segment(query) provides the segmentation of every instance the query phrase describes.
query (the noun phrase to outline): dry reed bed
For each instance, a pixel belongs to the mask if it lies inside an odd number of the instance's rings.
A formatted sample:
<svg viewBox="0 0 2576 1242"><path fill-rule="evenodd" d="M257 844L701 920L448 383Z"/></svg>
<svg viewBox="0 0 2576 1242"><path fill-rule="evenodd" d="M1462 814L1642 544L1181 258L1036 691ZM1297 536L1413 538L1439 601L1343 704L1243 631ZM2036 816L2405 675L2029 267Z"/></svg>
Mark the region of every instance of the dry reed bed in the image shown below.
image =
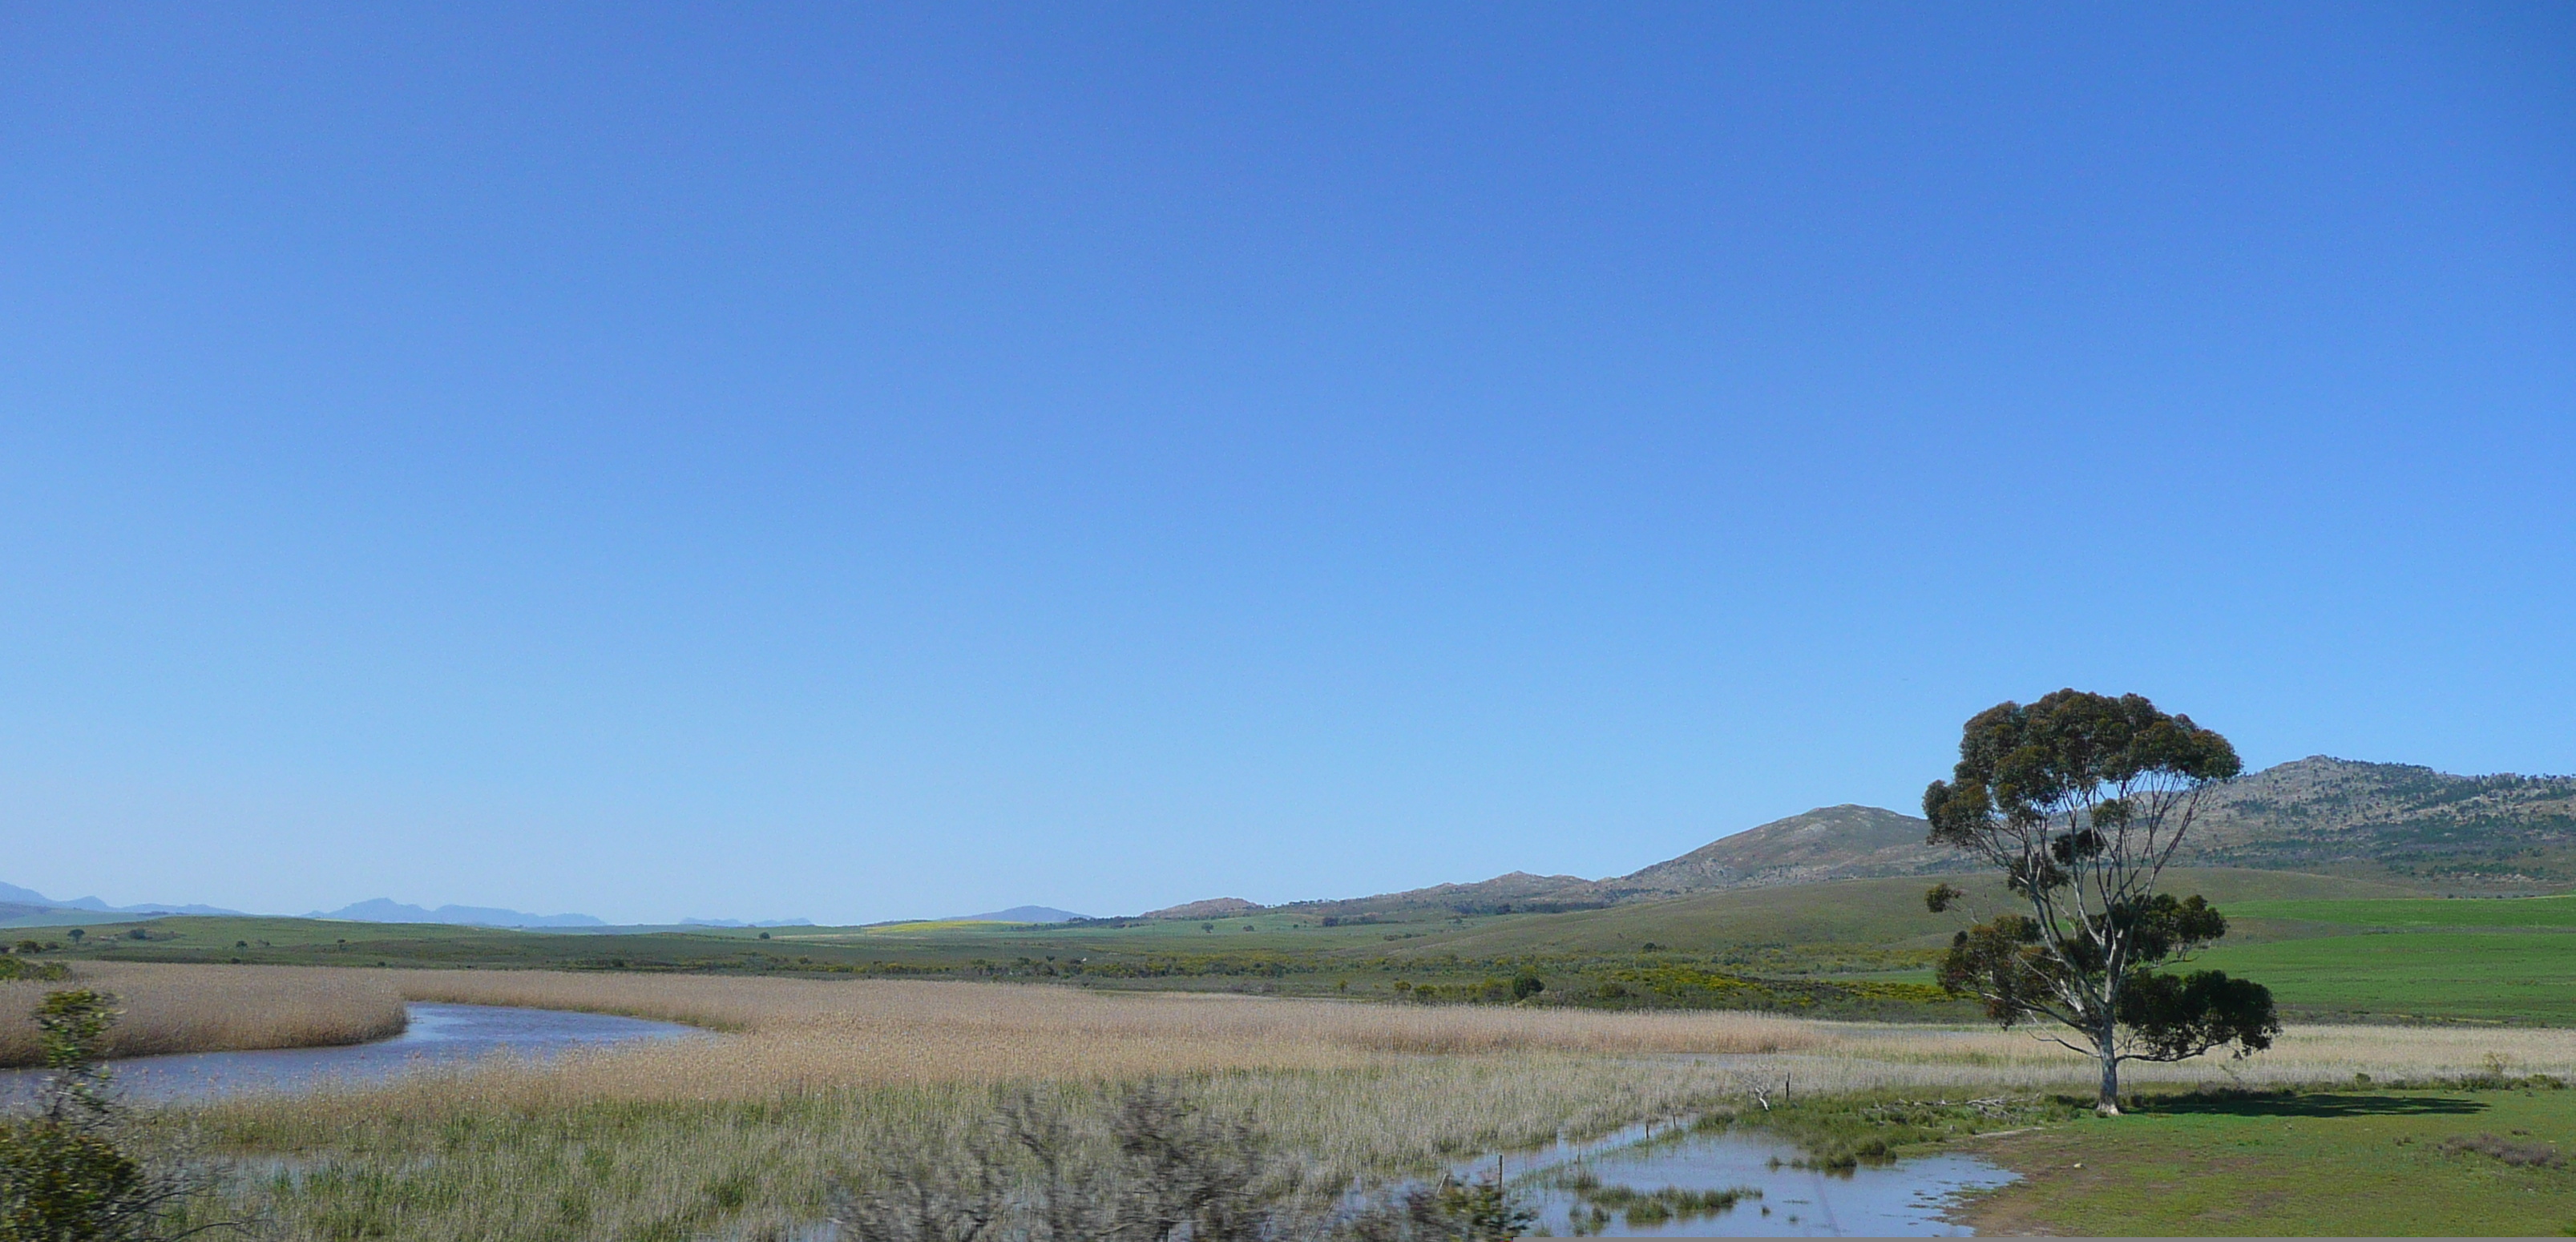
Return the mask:
<svg viewBox="0 0 2576 1242"><path fill-rule="evenodd" d="M67 987L96 987L115 994L122 1015L110 1035L110 1053L122 1057L174 1052L257 1049L350 1044L390 1037L405 1028L403 997L388 980L352 972L290 967L162 965L139 963L83 963L71 982L14 981L0 984L0 1067L33 1065L41 1060L31 1013L47 992Z"/></svg>
<svg viewBox="0 0 2576 1242"><path fill-rule="evenodd" d="M1029 985L540 973L377 972L410 999L592 1010L691 1023L734 1033L730 1039L647 1046L573 1059L557 1069L566 1089L624 1098L741 1098L777 1091L899 1082L1120 1078L1254 1068L1321 1069L1358 1066L1384 1054L1597 1053L1758 1053L1813 1046L1820 1040L1812 1024L1751 1014L1616 1015L1569 1010L1407 1007L1180 993L1109 993Z"/></svg>
<svg viewBox="0 0 2576 1242"><path fill-rule="evenodd" d="M403 999L586 1010L679 1021L729 1033L728 1038L629 1048L566 1059L544 1071L506 1070L514 1089L567 1099L738 1100L892 1083L1105 1080L1249 1070L1348 1070L1383 1064L1389 1056L1571 1054L1628 1059L1694 1054L1745 1067L1747 1058L1789 1056L1822 1083L2031 1086L2081 1083L2088 1063L2028 1031L1827 1022L1744 1013L1623 1013L1535 1008L1401 1006L1178 993L1125 993L1013 984L539 972L437 971L106 963L81 966L81 982L116 992L126 1013L115 1034L117 1054L348 1044L398 1033ZM2317 1026L2292 1028L2271 1051L2242 1061L2208 1057L2174 1066L2130 1065L2124 1077L2140 1084L2435 1078L2498 1070L2576 1076L2576 1031L2540 1028ZM0 1064L28 1064L36 1058L29 1010L54 983L0 983Z"/></svg>
<svg viewBox="0 0 2576 1242"><path fill-rule="evenodd" d="M2051 1043L2039 1031L1834 1022L1730 1012L1658 1013L1367 1004L1167 993L1104 993L1035 985L527 973L383 972L393 986L417 999L588 1009L687 1022L741 1033L736 1039L604 1053L563 1067L567 1077L617 1098L733 1098L870 1083L1126 1077L1233 1069L1328 1069L1380 1063L1386 1054L1590 1054L1616 1057L1705 1056L1749 1070L1750 1058L1787 1056L1838 1081L2049 1086L2089 1082L2091 1062ZM2130 1064L2123 1076L2139 1083L2267 1083L2372 1077L2418 1079L2503 1071L2576 1077L2576 1029L2336 1025L2293 1027L2266 1053L2239 1060L2218 1055L2174 1065Z"/></svg>

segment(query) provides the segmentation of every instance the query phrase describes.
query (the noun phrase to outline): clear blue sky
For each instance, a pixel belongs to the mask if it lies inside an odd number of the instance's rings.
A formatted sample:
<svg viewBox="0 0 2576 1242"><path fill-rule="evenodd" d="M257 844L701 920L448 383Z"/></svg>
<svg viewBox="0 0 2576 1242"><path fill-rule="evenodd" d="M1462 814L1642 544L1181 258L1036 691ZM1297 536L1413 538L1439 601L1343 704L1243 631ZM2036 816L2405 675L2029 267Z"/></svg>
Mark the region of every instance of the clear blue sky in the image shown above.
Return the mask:
<svg viewBox="0 0 2576 1242"><path fill-rule="evenodd" d="M2576 26L2567 6L2383 5L361 6L11 5L0 31L0 878L53 893L298 911L381 894L657 921L687 914L861 920L1040 902L1105 913L1218 894L1281 902L1528 870L1612 875L1818 803L1913 806L1973 711L2064 686L2145 693L2230 735L2257 765L2321 753L2474 772L2576 770Z"/></svg>

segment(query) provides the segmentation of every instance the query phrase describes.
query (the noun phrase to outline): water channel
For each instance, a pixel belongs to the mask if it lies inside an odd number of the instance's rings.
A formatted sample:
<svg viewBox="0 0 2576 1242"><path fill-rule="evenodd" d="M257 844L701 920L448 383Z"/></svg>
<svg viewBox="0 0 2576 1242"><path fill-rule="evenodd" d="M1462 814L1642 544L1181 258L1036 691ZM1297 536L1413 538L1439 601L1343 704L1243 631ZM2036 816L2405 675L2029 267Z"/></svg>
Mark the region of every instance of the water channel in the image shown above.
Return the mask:
<svg viewBox="0 0 2576 1242"><path fill-rule="evenodd" d="M574 1049L638 1041L704 1037L706 1032L684 1025L602 1014L509 1007L415 1002L408 1005L409 1026L398 1036L373 1043L328 1047L178 1054L112 1061L115 1088L130 1102L145 1103L207 1100L235 1094L308 1090L330 1083L365 1084L500 1053L541 1060ZM41 1080L41 1070L0 1071L0 1102L30 1098Z"/></svg>

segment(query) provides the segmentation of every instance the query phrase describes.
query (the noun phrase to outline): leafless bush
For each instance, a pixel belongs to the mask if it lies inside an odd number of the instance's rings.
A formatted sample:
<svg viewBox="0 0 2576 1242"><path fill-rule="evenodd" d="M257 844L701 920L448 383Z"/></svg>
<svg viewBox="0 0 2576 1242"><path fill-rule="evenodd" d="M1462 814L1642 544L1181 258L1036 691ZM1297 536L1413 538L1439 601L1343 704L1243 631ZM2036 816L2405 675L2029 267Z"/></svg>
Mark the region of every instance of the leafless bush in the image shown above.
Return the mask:
<svg viewBox="0 0 2576 1242"><path fill-rule="evenodd" d="M839 1197L834 1219L843 1236L856 1242L978 1242L1004 1220L1010 1184L1003 1164L978 1136L970 1136L946 1150L909 1152L895 1156Z"/></svg>
<svg viewBox="0 0 2576 1242"><path fill-rule="evenodd" d="M1516 1237L1530 1219L1498 1184L1442 1182L1433 1186L1400 1186L1360 1202L1304 1176L1246 1115L1215 1109L1161 1081L1128 1085L1105 1099L1063 1089L1025 1088L1008 1093L981 1127L929 1150L882 1161L837 1196L832 1219L841 1242L1266 1242L1276 1239L1332 1238L1355 1242L1419 1242Z"/></svg>

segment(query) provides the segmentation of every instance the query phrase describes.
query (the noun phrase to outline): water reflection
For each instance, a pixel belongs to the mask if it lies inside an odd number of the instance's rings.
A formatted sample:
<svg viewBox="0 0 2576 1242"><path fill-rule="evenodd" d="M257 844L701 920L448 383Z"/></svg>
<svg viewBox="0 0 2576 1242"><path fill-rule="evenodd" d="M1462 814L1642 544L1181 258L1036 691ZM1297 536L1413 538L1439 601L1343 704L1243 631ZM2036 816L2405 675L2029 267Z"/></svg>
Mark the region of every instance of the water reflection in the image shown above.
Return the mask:
<svg viewBox="0 0 2576 1242"><path fill-rule="evenodd" d="M1996 1187L2014 1180L2015 1175L1977 1156L1949 1153L1910 1157L1880 1165L1829 1171L1798 1167L1800 1149L1754 1130L1685 1132L1644 1142L1642 1132L1628 1131L1626 1145L1599 1144L1526 1156L1506 1168L1523 1201L1539 1211L1539 1227L1556 1235L1631 1237L1882 1236L1965 1236L1973 1231L1942 1219L1942 1211L1960 1192Z"/></svg>
<svg viewBox="0 0 2576 1242"><path fill-rule="evenodd" d="M400 1036L373 1043L338 1047L182 1054L113 1061L115 1086L126 1099L139 1103L194 1101L258 1092L308 1090L326 1083L366 1083L501 1052L542 1059L573 1049L634 1041L698 1037L705 1033L683 1025L602 1014L479 1005L409 1003L409 1026ZM0 1100L17 1101L33 1097L40 1070L0 1071Z"/></svg>

